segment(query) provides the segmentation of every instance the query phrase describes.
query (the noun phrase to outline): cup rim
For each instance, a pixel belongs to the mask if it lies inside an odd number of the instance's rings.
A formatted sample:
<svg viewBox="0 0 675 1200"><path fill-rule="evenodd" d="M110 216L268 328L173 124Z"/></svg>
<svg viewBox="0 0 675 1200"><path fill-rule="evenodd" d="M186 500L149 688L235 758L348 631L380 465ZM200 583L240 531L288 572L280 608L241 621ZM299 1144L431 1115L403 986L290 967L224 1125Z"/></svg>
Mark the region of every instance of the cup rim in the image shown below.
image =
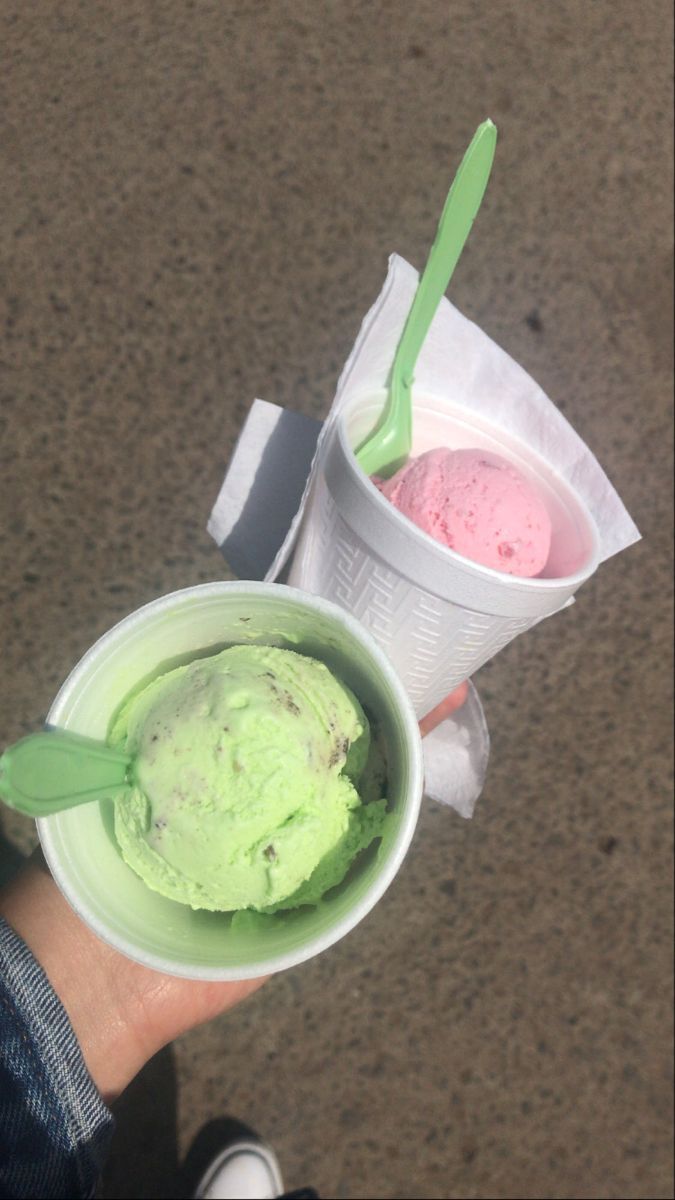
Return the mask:
<svg viewBox="0 0 675 1200"><path fill-rule="evenodd" d="M549 593L570 595L598 569L601 554L600 535L595 521L584 500L548 461L537 451L521 442L528 453L554 478L562 493L567 495L577 506L586 524L590 542L588 559L581 568L569 575L543 578L510 575L474 561L443 545L403 515L384 497L359 465L348 436L347 419L358 407L364 407L373 395L355 397L337 416L337 442L342 456L350 470L350 476L360 495L360 500L373 507L378 514L390 520L399 533L413 538L424 552L446 569L450 563L455 570L475 580L481 580L495 587L504 588L506 580L507 590L535 594ZM481 422L472 419L474 414L464 410L455 414L456 405L442 397L429 394L428 398L451 406L455 415L467 425L482 426ZM520 440L490 424L490 429L497 440L501 436L505 438L505 454L508 454L507 444Z"/></svg>
<svg viewBox="0 0 675 1200"><path fill-rule="evenodd" d="M388 861L358 902L337 922L291 952L280 953L242 966L221 967L184 965L160 954L138 950L134 945L110 930L82 897L63 864L65 855L56 843L54 818L39 818L36 822L40 843L54 880L67 901L85 923L104 941L133 960L158 971L176 976L207 981L235 981L276 973L314 957L344 937L370 912L396 877L412 840L417 823L423 792L423 753L418 724L410 699L398 674L369 632L356 618L330 601L287 585L254 581L215 581L173 591L151 600L118 621L92 644L71 670L50 706L46 723L57 724L70 698L91 666L119 637L130 631L150 614L160 616L185 599L223 594L283 599L323 615L343 627L354 640L369 651L394 695L408 738L409 764L409 797Z"/></svg>

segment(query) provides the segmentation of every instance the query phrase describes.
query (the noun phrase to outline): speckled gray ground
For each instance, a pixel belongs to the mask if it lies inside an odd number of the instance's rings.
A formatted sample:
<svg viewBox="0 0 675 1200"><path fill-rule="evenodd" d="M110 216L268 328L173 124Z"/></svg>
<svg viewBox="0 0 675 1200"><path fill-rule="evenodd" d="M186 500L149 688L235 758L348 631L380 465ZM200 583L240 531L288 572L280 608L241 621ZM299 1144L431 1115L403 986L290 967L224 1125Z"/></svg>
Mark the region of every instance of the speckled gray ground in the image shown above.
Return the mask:
<svg viewBox="0 0 675 1200"><path fill-rule="evenodd" d="M177 1195L171 1172L203 1122L230 1112L274 1141L290 1187L313 1181L324 1197L670 1197L670 549L671 241L670 6L660 0L501 0L166 2L6 3L0 5L3 168L0 172L2 347L2 741L37 727L65 673L93 639L124 613L159 593L227 573L204 525L247 406L255 394L322 416L362 316L378 291L392 248L421 265L453 170L476 123L489 113L501 129L498 160L478 227L453 282L452 297L539 380L599 456L645 536L641 544L604 566L569 610L515 642L477 676L494 740L489 779L474 822L466 823L429 804L401 875L380 907L339 948L273 982L240 1011L182 1039L142 1075L120 1108L120 1134L103 1189L110 1196ZM2 816L7 839L22 851L34 842L29 824Z"/></svg>

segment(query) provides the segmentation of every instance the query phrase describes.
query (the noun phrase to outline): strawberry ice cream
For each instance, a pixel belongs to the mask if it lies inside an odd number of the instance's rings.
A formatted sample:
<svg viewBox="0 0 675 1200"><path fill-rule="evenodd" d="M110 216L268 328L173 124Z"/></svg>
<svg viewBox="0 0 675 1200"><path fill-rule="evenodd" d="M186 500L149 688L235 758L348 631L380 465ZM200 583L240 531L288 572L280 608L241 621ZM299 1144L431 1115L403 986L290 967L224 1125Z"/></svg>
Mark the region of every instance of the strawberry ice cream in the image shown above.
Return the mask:
<svg viewBox="0 0 675 1200"><path fill-rule="evenodd" d="M374 480L382 494L404 515L437 541L474 562L512 575L530 577L538 575L545 566L550 551L551 523L546 506L532 485L516 467L497 454L485 450L435 448L411 460L387 481Z"/></svg>

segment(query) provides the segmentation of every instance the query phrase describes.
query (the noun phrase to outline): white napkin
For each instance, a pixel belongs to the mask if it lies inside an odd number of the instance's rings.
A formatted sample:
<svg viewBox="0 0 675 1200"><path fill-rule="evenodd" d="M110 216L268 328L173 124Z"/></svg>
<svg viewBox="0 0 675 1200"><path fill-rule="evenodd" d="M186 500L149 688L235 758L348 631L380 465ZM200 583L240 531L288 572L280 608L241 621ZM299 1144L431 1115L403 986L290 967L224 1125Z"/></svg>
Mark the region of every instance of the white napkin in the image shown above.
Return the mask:
<svg viewBox="0 0 675 1200"><path fill-rule="evenodd" d="M272 568L286 542L295 517L304 509L306 487L322 424L318 421L261 400L255 400L239 437L207 527L235 574L247 579L275 579L278 572L272 573Z"/></svg>

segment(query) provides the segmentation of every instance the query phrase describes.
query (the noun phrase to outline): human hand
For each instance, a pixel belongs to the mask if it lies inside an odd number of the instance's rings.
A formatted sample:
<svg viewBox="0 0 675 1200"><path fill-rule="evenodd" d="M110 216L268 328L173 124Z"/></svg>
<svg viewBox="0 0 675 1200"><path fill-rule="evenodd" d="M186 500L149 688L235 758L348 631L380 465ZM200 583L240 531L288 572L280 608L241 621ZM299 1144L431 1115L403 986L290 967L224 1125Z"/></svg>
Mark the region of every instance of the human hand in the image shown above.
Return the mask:
<svg viewBox="0 0 675 1200"><path fill-rule="evenodd" d="M467 698L469 685L468 679L458 686L450 693L433 709L420 720L419 724L422 738L428 734L464 704Z"/></svg>
<svg viewBox="0 0 675 1200"><path fill-rule="evenodd" d="M195 981L163 974L136 963L100 940L76 915L55 884L39 851L0 894L0 912L30 948L66 1009L90 1073L104 1099L109 1103L123 1090L148 1059L179 1034L231 1008L260 987L265 979L218 983Z"/></svg>

